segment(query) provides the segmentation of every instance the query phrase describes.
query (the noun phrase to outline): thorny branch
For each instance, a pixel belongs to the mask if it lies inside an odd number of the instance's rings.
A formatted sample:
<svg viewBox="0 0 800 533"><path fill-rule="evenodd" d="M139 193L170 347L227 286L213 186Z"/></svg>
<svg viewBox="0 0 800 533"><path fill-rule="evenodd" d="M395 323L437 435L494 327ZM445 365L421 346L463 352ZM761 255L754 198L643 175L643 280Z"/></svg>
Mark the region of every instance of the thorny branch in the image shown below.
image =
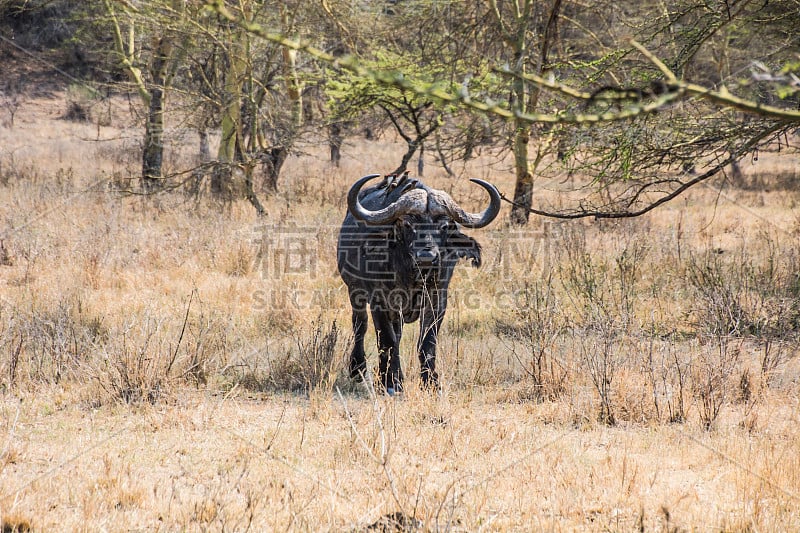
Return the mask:
<svg viewBox="0 0 800 533"><path fill-rule="evenodd" d="M714 164L711 168L687 181L681 181L676 178L639 183L633 193L625 196L623 201L610 203L596 208L588 208L583 205L572 211L563 211L531 208L530 212L536 215L560 219L575 219L592 217L596 219L613 219L638 217L674 199L693 186L714 177L728 165L738 160L745 154L756 148L761 144L770 140L781 133L786 123L780 122L772 127L757 134L739 148ZM678 184L676 188L638 209L631 209L641 197L654 187L669 184ZM501 193L502 200L514 205L513 201Z"/></svg>
<svg viewBox="0 0 800 533"><path fill-rule="evenodd" d="M686 96L697 96L711 101L721 106L740 110L749 113L796 122L800 122L800 111L769 106L734 96L726 90L715 91L709 88L675 79L675 87L649 102L639 102L619 111L603 113L573 113L565 111L552 113L528 113L518 109L509 109L497 102L488 99L484 101L474 99L464 90L452 92L435 83L416 82L405 77L402 72L378 70L366 67L353 55L336 57L317 48L305 41L296 41L281 34L268 31L261 25L238 18L226 8L222 0L209 0L207 6L223 18L264 39L294 50L301 51L316 59L384 85L406 90L421 97L429 97L507 119L515 118L530 123L571 124L594 123L618 121L656 112ZM531 74L523 74L524 79L542 88L557 91L571 97L586 100L592 99L592 95L563 84ZM657 65L663 64L633 40L631 44ZM498 72L511 75L510 68L497 68ZM664 66L663 72L669 70Z"/></svg>

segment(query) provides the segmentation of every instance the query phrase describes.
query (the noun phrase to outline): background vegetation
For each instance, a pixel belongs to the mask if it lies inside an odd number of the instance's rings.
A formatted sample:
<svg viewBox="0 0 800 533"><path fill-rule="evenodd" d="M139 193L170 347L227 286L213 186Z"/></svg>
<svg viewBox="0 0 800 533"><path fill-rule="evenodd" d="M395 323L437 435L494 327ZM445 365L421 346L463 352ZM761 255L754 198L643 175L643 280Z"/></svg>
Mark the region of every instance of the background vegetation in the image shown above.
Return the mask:
<svg viewBox="0 0 800 533"><path fill-rule="evenodd" d="M687 99L658 113L600 125L515 122L355 73L248 33L198 4L56 2L2 2L3 107L0 116L0 509L4 529L368 529L643 529L789 530L798 528L797 335L799 315L796 122L718 108L702 99ZM589 12L571 4L495 4L322 2L307 4L240 3L229 10L339 56L354 53L365 67L405 72L406 80L476 95L507 110L522 99L519 85L492 67L504 64L596 92L593 101L615 112L648 104L653 95L619 93L619 88L647 89L659 70L621 40L631 34L687 79L720 90L722 80L745 97L791 111L796 104L790 65L797 51L789 4L608 5ZM349 347L349 315L333 252L347 188L357 176L415 164L427 181L475 209L484 198L464 177L488 178L510 198L532 177L533 203L561 215L622 213L645 206L719 166L679 199L637 218L565 220L510 212L490 228L473 233L485 248L482 269L459 268L441 342L442 395L430 395L411 386L401 401L376 396L345 378L343 361ZM563 93L540 91L535 84L522 86L529 112L551 115L568 101ZM406 335L403 354L407 377L415 377L414 335ZM526 139L524 174L520 176L519 143ZM754 38L759 23L771 29Z"/></svg>

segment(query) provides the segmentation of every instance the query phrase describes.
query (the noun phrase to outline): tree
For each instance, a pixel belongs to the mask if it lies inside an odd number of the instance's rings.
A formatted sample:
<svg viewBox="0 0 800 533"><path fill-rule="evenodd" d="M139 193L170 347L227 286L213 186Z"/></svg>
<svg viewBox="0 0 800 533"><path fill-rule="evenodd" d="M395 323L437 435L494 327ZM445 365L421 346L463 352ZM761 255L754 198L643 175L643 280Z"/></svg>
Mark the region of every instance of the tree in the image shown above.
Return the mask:
<svg viewBox="0 0 800 533"><path fill-rule="evenodd" d="M797 0L780 0L767 5L744 0L733 8L727 3L710 4L692 0L679 0L671 4L610 3L591 9L572 9L564 19L570 23L559 31L568 42L557 64L542 59L539 70L526 71L513 64L492 66L494 72L507 76L518 90L521 85L537 97L538 108L519 101L519 91L509 104L489 93L476 97L469 83L458 85L406 77L400 72L366 64L353 56L335 57L306 43L300 43L250 24L246 29L270 41L299 51L369 81L437 102L439 106L457 105L471 112L502 118L514 125L539 124L547 145L558 146L552 155L540 151L540 174L546 177L571 174L579 180L566 208L534 208L511 199L514 210L556 217L619 217L640 215L712 177L751 152L768 149L800 124L800 111L796 111L799 35ZM531 26L534 9L515 1L511 19L498 7L508 35L514 36L534 26L542 36L565 8L551 3L548 14ZM700 83L685 81L696 72L706 72L707 57L721 57L736 78L701 77ZM550 38L538 41L540 56L547 60ZM518 128L515 132L521 146L525 138ZM758 71L749 76L740 75L753 67ZM620 33L620 24L627 26L625 39ZM515 57L527 54L519 45ZM698 175L690 174L691 167L700 167ZM547 106L541 104L544 93L548 95Z"/></svg>
<svg viewBox="0 0 800 533"><path fill-rule="evenodd" d="M164 118L167 93L181 59L181 51L186 48L178 43L186 38L176 25L183 19L174 14L185 14L185 3L175 0L149 3L139 8L128 2L120 1L102 0L112 27L115 49L120 64L133 84L142 103L147 110L143 143L142 164L142 181L145 192L153 192L161 188L164 145Z"/></svg>
<svg viewBox="0 0 800 533"><path fill-rule="evenodd" d="M496 0L489 0L491 15L504 42L511 52L509 71L512 81L510 106L525 113L531 113L537 108L541 89L535 85L525 84L525 75L530 67L540 77L549 69L549 53L556 36L557 23L563 0L554 0L545 4L548 8L538 10L534 8L537 3L532 0L515 0L511 2L504 2L506 9ZM513 127L513 139L512 143L516 180L511 217L511 222L519 225L527 223L531 207L533 191L533 171L529 161L528 146L531 134L531 124L520 116L515 116L512 121ZM539 149L536 160L536 167L544 153ZM536 31L537 24L542 30Z"/></svg>
<svg viewBox="0 0 800 533"><path fill-rule="evenodd" d="M371 79L353 75L346 70L329 79L326 88L334 122L353 120L367 112L378 111L387 119L397 133L406 143L407 148L398 166L392 173L397 174L404 172L413 156L419 151L421 161L425 141L441 126L443 109L436 107L431 97L419 97L413 93L399 88L383 85ZM435 73L420 67L413 57L402 57L387 51L378 51L374 60L363 60L363 63L371 68L387 70L402 70L405 76L416 79L418 83L429 82L437 77Z"/></svg>
<svg viewBox="0 0 800 533"><path fill-rule="evenodd" d="M638 30L637 41L618 43L604 55L589 56L596 66L562 70L552 80L537 76L524 76L525 81L560 96L563 110L548 117L527 117L571 125L559 128L565 157L551 161L547 171L552 178L567 172L576 178L571 207L542 206L529 212L562 218L592 217L609 218L638 216L674 198L695 185L721 174L748 154L787 146L787 134L798 126L800 112L795 111L797 92L774 86L777 76L753 70L761 58L768 58L772 66L782 65L787 82L800 37L780 28L788 24L787 5L776 8L781 16L770 15L761 5L750 2L737 3L735 11L722 5L684 2L665 9L662 16L633 25ZM590 91L576 87L576 81L589 77L606 82ZM691 74L699 78L699 84L685 80ZM566 110L580 108L580 115ZM779 92L789 99L781 102Z"/></svg>
<svg viewBox="0 0 800 533"><path fill-rule="evenodd" d="M296 51L256 38L242 26L215 15L196 23L196 32L204 38L205 44L194 49L188 56L191 66L182 80L187 90L184 97L195 111L195 121L201 130L211 126L219 127L221 136L215 160L211 161L210 191L216 196L225 199L246 198L261 216L265 211L256 193L264 190L270 193L277 190L280 171L295 141L302 133L305 125L304 106L304 89L307 77L313 73L315 66L298 60ZM309 14L301 2L292 3L249 0L231 4L225 11L248 24L270 24L281 28L284 33L301 36L308 31L306 26Z"/></svg>

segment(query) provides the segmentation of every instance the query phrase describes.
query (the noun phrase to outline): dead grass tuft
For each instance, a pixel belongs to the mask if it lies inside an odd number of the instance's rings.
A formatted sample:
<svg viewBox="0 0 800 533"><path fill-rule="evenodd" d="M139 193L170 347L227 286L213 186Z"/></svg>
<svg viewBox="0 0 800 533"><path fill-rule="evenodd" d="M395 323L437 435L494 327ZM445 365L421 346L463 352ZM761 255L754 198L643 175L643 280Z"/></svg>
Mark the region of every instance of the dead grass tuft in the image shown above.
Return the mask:
<svg viewBox="0 0 800 533"><path fill-rule="evenodd" d="M31 523L29 520L21 516L14 515L2 516L2 525L0 528L1 533L27 533L33 530Z"/></svg>

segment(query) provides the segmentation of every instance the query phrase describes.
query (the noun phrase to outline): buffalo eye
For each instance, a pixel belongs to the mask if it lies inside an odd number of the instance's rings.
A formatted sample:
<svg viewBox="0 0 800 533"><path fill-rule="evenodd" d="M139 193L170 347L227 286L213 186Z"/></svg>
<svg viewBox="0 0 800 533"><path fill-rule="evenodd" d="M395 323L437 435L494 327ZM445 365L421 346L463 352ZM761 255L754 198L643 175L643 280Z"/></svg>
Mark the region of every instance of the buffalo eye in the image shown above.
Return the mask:
<svg viewBox="0 0 800 533"><path fill-rule="evenodd" d="M396 228L395 233L397 237L401 237L404 235L410 235L411 237L415 236L417 232L416 229L411 222L405 219L402 219L396 223L395 228Z"/></svg>
<svg viewBox="0 0 800 533"><path fill-rule="evenodd" d="M412 235L416 235L417 231L413 224L409 221L408 220L404 220L403 219L402 224L404 230L411 233Z"/></svg>

